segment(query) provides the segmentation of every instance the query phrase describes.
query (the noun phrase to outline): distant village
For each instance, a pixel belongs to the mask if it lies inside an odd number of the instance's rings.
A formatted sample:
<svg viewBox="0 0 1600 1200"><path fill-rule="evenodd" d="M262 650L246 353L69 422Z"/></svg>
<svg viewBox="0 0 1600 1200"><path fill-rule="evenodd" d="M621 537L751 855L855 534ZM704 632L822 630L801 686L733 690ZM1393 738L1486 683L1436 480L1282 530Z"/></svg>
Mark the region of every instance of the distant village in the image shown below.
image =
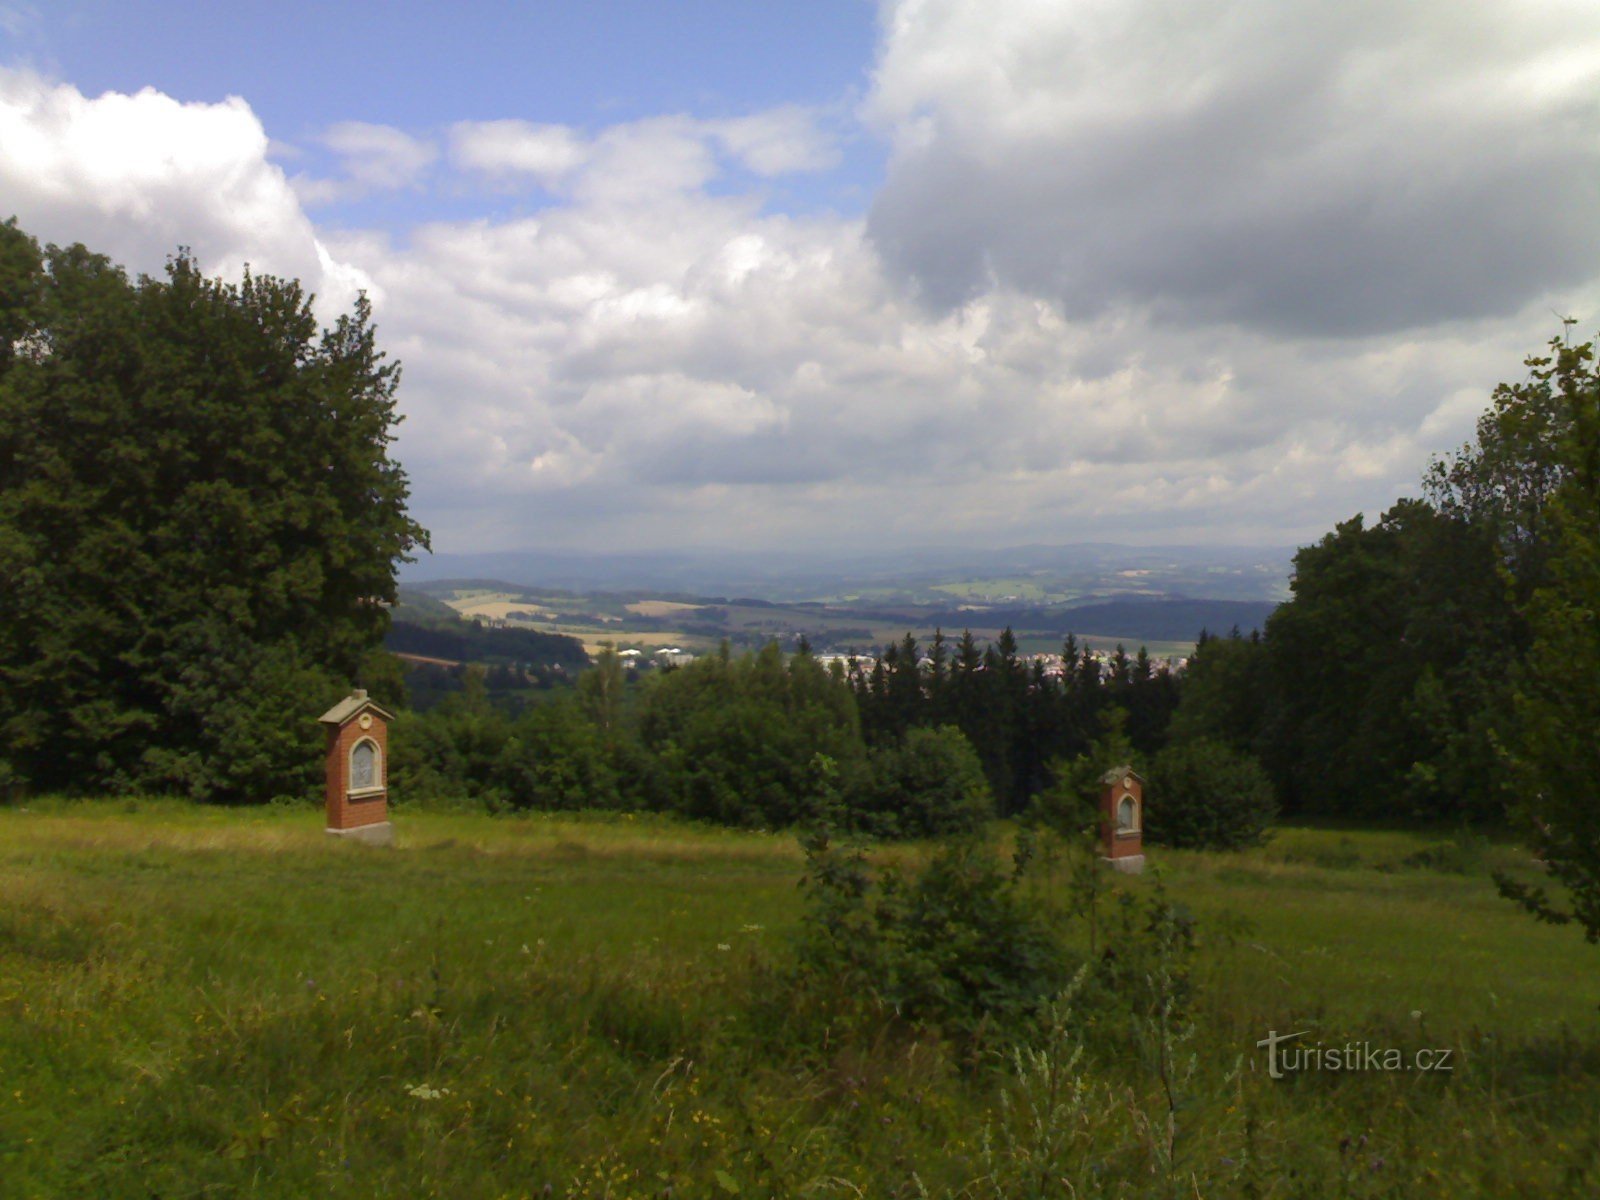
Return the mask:
<svg viewBox="0 0 1600 1200"><path fill-rule="evenodd" d="M632 647L618 650L618 657L625 670L641 673L655 669L685 667L701 657L689 649L670 645L652 649ZM879 658L875 654L850 650L830 650L813 654L817 661L827 669L837 661L846 672L854 668L869 673L877 664ZM1062 654L1054 652L1018 655L1022 662L1032 669L1034 663L1040 663L1045 678L1060 679L1065 671ZM532 616L521 613L511 613L504 617L473 613L471 620L483 627L494 629L527 628ZM1104 669L1109 668L1116 658L1116 650L1086 648L1081 652L1086 653ZM1187 665L1188 656L1152 657L1152 666L1177 671ZM798 632L790 632L780 640L794 647L802 643L803 635ZM933 668L933 660L925 655L919 659L919 668L927 672ZM1138 652L1135 645L1126 651L1130 656ZM413 655L401 655L416 661L424 661Z"/></svg>
<svg viewBox="0 0 1600 1200"><path fill-rule="evenodd" d="M631 648L620 651L617 656L625 669L638 671L656 668L674 668L688 665L698 657L694 653L678 647L667 646L648 652ZM877 657L869 654L829 652L815 655L818 662L827 669L837 662L846 671L855 668L868 673L877 665ZM1066 666L1062 655L1058 653L1020 654L1021 660L1031 668L1034 663L1042 664L1043 673L1046 678L1059 679L1065 674ZM1108 668L1115 659L1115 651L1087 650L1087 654L1104 668ZM1156 660L1156 665L1179 671L1187 664L1187 656ZM930 672L935 664L930 657L924 656L918 662L919 669Z"/></svg>

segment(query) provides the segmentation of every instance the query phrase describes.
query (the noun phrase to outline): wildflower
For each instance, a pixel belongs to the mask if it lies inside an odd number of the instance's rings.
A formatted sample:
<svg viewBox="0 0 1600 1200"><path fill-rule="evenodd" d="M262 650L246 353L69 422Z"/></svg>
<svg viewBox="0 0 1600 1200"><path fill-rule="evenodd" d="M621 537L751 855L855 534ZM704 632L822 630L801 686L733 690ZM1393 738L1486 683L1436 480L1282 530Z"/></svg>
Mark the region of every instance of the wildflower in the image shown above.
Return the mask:
<svg viewBox="0 0 1600 1200"><path fill-rule="evenodd" d="M407 1094L415 1098L425 1100L435 1100L449 1094L449 1090L433 1088L425 1084L418 1084L406 1088Z"/></svg>
<svg viewBox="0 0 1600 1200"><path fill-rule="evenodd" d="M731 945L727 943L718 943L716 948L720 951L727 951L731 950Z"/></svg>

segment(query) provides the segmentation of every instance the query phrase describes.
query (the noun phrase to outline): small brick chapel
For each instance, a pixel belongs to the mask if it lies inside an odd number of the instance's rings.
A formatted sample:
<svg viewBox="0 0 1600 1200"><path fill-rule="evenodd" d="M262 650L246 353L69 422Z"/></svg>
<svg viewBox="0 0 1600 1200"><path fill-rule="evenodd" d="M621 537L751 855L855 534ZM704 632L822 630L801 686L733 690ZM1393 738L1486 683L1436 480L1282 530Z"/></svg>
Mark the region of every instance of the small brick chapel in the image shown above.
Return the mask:
<svg viewBox="0 0 1600 1200"><path fill-rule="evenodd" d="M326 783L327 833L373 844L389 844L394 837L389 817L387 783L387 724L394 716L370 699L365 690L357 689L319 718L327 732Z"/></svg>
<svg viewBox="0 0 1600 1200"><path fill-rule="evenodd" d="M1104 773L1099 800L1102 858L1112 867L1130 873L1141 873L1145 860L1142 843L1144 779L1129 767L1123 766Z"/></svg>

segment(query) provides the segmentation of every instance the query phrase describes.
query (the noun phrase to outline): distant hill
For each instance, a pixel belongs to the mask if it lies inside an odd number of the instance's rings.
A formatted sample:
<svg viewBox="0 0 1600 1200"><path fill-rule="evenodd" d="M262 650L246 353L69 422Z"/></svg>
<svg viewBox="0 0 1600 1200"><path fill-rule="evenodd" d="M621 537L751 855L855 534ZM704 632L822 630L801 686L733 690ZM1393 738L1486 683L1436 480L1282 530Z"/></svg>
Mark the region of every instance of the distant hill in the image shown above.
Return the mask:
<svg viewBox="0 0 1600 1200"><path fill-rule="evenodd" d="M463 662L540 665L558 665L570 671L588 667L590 661L579 638L523 628L492 628L463 618L446 603L413 588L402 588L399 602L391 611L391 625L384 644L391 652Z"/></svg>
<svg viewBox="0 0 1600 1200"><path fill-rule="evenodd" d="M452 627L462 622L460 615L448 604L423 590L413 587L401 587L397 604L391 610L391 620L414 625Z"/></svg>

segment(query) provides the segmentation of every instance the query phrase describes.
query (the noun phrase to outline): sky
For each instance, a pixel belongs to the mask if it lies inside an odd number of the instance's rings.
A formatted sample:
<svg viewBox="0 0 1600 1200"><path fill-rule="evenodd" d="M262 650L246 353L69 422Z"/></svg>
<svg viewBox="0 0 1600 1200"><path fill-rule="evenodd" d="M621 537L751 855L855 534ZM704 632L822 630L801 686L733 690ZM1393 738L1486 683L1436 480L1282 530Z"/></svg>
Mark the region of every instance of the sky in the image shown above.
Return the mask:
<svg viewBox="0 0 1600 1200"><path fill-rule="evenodd" d="M436 550L842 549L1107 541L1278 546L1307 542L1359 510L1375 515L1416 487L1429 458L1461 445L1491 395L1574 316L1584 334L1600 330L1600 0L1382 0L953 0L256 5L0 0L0 211L46 242L83 242L138 271L156 272L180 244L220 276L252 269L301 278L327 321L368 293L384 349L403 364L397 454Z"/></svg>

